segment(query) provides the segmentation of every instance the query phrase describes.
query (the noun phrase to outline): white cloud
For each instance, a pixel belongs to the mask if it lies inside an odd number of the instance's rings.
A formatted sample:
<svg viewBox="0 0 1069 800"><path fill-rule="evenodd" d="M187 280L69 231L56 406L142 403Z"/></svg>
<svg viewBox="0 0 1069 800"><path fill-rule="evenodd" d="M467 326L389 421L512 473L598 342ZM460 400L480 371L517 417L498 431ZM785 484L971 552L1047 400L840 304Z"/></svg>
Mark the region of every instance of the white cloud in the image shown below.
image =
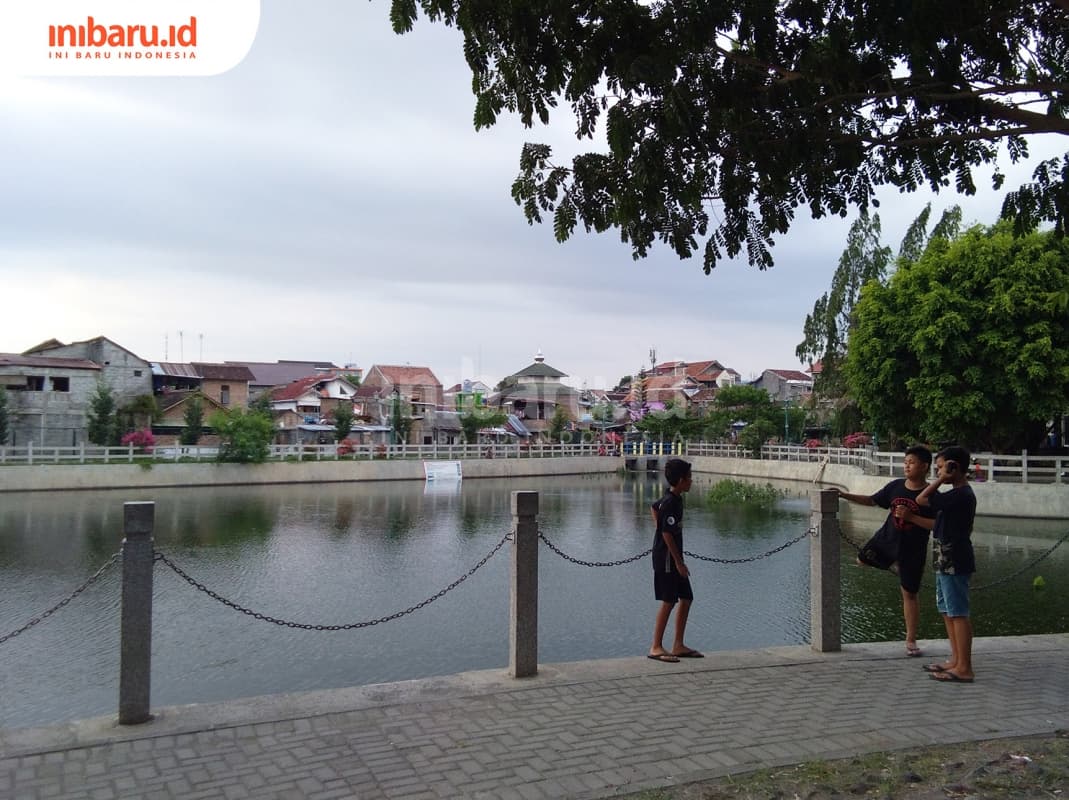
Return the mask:
<svg viewBox="0 0 1069 800"><path fill-rule="evenodd" d="M0 317L0 350L21 350L49 337L71 340L105 334L149 359L179 358L179 329L186 360L332 359L336 362L426 364L446 383L474 375L490 383L530 363L537 348L576 385L605 386L645 365L651 345L665 358L718 359L747 376L767 367L792 368L804 318L830 282L850 220L810 220L803 208L791 233L776 242L777 268L763 274L741 263L724 263L706 277L697 258L682 263L663 246L638 263L614 232L555 243L550 225L529 227L508 193L523 140L547 141L566 152L599 147L599 142L575 144L566 108L553 129L528 131L508 117L488 132L473 130L470 81L457 32L421 21L406 37L391 33L384 4L327 2L306 5L265 0L257 40L245 61L226 75L206 79L22 80L0 84L0 183L12 189L0 195L0 271L4 279L5 311ZM927 197L884 193L881 211L886 241L893 248ZM976 198L939 197L935 209L961 201L968 220L993 221L1000 202L984 185Z"/></svg>

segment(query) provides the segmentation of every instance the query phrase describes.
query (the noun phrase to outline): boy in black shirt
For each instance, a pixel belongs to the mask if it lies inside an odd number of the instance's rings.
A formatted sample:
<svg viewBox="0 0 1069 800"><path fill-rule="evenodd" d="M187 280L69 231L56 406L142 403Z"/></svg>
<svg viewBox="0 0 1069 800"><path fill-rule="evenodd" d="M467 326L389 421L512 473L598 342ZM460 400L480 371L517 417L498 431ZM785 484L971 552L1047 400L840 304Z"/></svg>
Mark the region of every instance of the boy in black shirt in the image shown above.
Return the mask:
<svg viewBox="0 0 1069 800"><path fill-rule="evenodd" d="M669 488L665 495L653 504L651 508L656 527L652 551L655 595L660 604L656 617L653 641L648 657L658 661L677 662L682 658L701 658L702 654L684 644L684 635L693 595L689 579L689 570L683 559L682 525L683 509L683 494L692 487L691 464L679 458L669 458L665 465L665 475ZM675 635L671 652L665 651L662 641L673 607L678 603L679 607L676 615Z"/></svg>
<svg viewBox="0 0 1069 800"><path fill-rule="evenodd" d="M933 530L933 555L936 574L936 607L943 616L950 646L950 655L946 661L924 666L932 679L945 682L970 683L974 681L972 658L973 629L971 624L969 586L971 578L976 570L975 555L971 540L976 508L976 497L967 480L967 469L970 459L969 451L959 446L950 446L936 454L937 477L916 499L921 507L929 506L937 512ZM905 508L896 511L899 517L911 522L915 515ZM949 483L951 490L939 493L938 487Z"/></svg>
<svg viewBox="0 0 1069 800"><path fill-rule="evenodd" d="M915 500L927 485L926 479L931 466L932 455L929 449L919 444L906 449L903 464L904 478L891 481L872 496L838 491L841 498L857 504L884 508L891 510L879 532L859 551L858 563L897 571L900 583L906 635L906 655L913 657L923 655L916 642L920 615L918 596L928 549L928 537L936 514L928 508L921 509ZM910 521L896 517L896 508L902 505L916 513Z"/></svg>

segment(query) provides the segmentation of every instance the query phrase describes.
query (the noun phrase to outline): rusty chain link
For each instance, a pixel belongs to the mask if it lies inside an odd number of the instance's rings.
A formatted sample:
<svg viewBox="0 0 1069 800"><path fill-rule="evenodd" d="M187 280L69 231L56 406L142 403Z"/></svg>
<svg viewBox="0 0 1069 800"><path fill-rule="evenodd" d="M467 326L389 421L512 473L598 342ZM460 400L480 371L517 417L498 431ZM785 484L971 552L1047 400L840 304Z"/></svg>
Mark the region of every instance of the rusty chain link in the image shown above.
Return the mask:
<svg viewBox="0 0 1069 800"><path fill-rule="evenodd" d="M218 594L190 576L160 551L155 551L155 559L164 563L189 584L219 602L251 617L285 627L304 630L327 631L339 631L366 628L399 618L414 612L430 604L461 584L489 561L513 536L513 531L509 531L494 547L491 551L466 573L432 596L409 608L380 618L348 624L332 625L301 623L280 619L254 611Z"/></svg>
<svg viewBox="0 0 1069 800"><path fill-rule="evenodd" d="M112 555L109 560L105 563L87 580L65 598L44 612L34 617L23 626L7 634L0 637L0 645L35 626L68 604L102 576L122 555L121 551Z"/></svg>
<svg viewBox="0 0 1069 800"><path fill-rule="evenodd" d="M700 555L685 550L684 555L708 562L727 564L735 564L752 562L771 556L816 533L816 529L812 527L800 535L775 548L759 555L737 559L724 559ZM608 567L624 565L638 560L651 554L652 548L646 550L629 558L609 562L587 561L566 554L551 542L540 532L539 537L552 551L566 560L582 566L595 567Z"/></svg>

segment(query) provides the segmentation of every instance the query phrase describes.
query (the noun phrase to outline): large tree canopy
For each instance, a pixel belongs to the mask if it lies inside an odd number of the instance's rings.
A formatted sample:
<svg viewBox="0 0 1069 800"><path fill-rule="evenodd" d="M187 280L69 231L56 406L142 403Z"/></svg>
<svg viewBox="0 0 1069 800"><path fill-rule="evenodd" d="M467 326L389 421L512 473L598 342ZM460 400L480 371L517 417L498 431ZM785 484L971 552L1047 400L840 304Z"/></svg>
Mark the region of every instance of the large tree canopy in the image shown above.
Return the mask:
<svg viewBox="0 0 1069 800"><path fill-rule="evenodd" d="M974 227L951 242L934 236L917 263L901 263L886 285L876 280L865 285L855 311L856 323L849 336L845 372L853 395L868 418L880 429L937 442L955 440L973 447L1003 452L1033 447L1042 442L1048 422L1064 413L1069 390L1069 241L1047 232L1016 237L1006 222L990 228Z"/></svg>
<svg viewBox="0 0 1069 800"><path fill-rule="evenodd" d="M797 347L796 354L801 362L821 360L822 368L817 377L820 394L836 397L841 394L840 365L845 355L848 336L852 321L852 312L863 285L872 280L883 280L891 259L891 249L880 244L880 216L862 213L850 228L846 248L841 256L829 290L815 304L812 313L806 316L803 331L805 338ZM922 216L927 219L927 210Z"/></svg>
<svg viewBox="0 0 1069 800"><path fill-rule="evenodd" d="M579 224L599 232L615 227L639 259L659 240L686 258L703 247L705 272L745 249L751 265L770 267L773 236L787 231L799 206L808 206L812 216L845 215L850 204L866 209L878 187L890 184L908 192L924 186L974 193L973 168L996 163L994 186L1000 188L999 143L1006 144L1011 161L1027 154L1026 136L1042 133L1069 134L1069 0L976 0L891 2L872 0L392 0L391 19L396 32L410 31L419 13L460 29L473 78L476 128L491 126L504 111L518 114L524 124L547 123L555 105L570 103L579 139L593 138L604 115L607 147L557 164L548 144L525 143L512 193L531 223L552 213L556 238L566 240ZM1004 209L1018 217L1022 231L1050 219L1063 231L1069 217L1069 155L1040 164L1033 182L1008 195Z"/></svg>
<svg viewBox="0 0 1069 800"><path fill-rule="evenodd" d="M878 215L871 216L863 212L849 230L846 246L833 277L831 289L816 302L812 313L806 317L803 329L805 338L796 349L796 356L803 362L819 359L823 366L816 379L815 391L824 398L841 398L845 391L840 371L850 331L854 324L853 310L863 286L870 281L885 282L891 263L891 250L880 242L881 225ZM895 263L906 264L918 260L933 238L954 239L960 231L962 212L958 205L945 210L929 235L928 226L932 206L928 203L910 225L904 237Z"/></svg>

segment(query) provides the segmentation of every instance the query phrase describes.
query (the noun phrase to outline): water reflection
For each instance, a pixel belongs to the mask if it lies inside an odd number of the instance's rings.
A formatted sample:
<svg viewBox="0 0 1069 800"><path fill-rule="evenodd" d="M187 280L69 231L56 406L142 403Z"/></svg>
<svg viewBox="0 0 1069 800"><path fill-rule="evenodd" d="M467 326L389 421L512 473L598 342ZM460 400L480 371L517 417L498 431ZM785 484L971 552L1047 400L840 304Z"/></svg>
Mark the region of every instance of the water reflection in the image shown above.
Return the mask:
<svg viewBox="0 0 1069 800"><path fill-rule="evenodd" d="M540 492L540 532L575 559L612 562L647 550L652 540L649 506L664 491L656 475L471 480L450 488L414 482L0 495L0 636L66 595L120 547L124 500L156 501L156 545L196 579L234 601L266 614L307 624L369 623L418 604L470 570L511 528L510 493L516 489ZM462 584L429 606L390 622L341 632L297 631L250 619L196 592L162 564L155 573L153 705L202 702L250 695L400 680L507 665L508 547ZM0 647L0 726L27 725L115 711L119 576L114 573L46 622ZM540 661L547 662L630 656L646 651L655 612L648 557L618 568L577 566L540 547ZM772 556L734 565L692 559L696 599L689 626L695 647L724 650L802 643L809 637L808 550L804 541ZM781 484L788 491L773 511L756 514L706 506L699 497L714 479L698 475L687 509L686 546L692 552L718 559L751 559L803 533L809 525L808 485ZM989 592L975 592L976 635L1065 631L1069 626L1069 552L1066 546L1037 568L1048 588L1032 592L1030 574ZM843 545L844 638L848 641L900 639L902 625L897 581L887 573L852 567L852 553ZM980 520L976 537L980 584L1010 573L1051 545L1064 525ZM879 525L883 513L852 506L843 508L843 530L862 542ZM923 594L922 637L944 636L931 596Z"/></svg>

